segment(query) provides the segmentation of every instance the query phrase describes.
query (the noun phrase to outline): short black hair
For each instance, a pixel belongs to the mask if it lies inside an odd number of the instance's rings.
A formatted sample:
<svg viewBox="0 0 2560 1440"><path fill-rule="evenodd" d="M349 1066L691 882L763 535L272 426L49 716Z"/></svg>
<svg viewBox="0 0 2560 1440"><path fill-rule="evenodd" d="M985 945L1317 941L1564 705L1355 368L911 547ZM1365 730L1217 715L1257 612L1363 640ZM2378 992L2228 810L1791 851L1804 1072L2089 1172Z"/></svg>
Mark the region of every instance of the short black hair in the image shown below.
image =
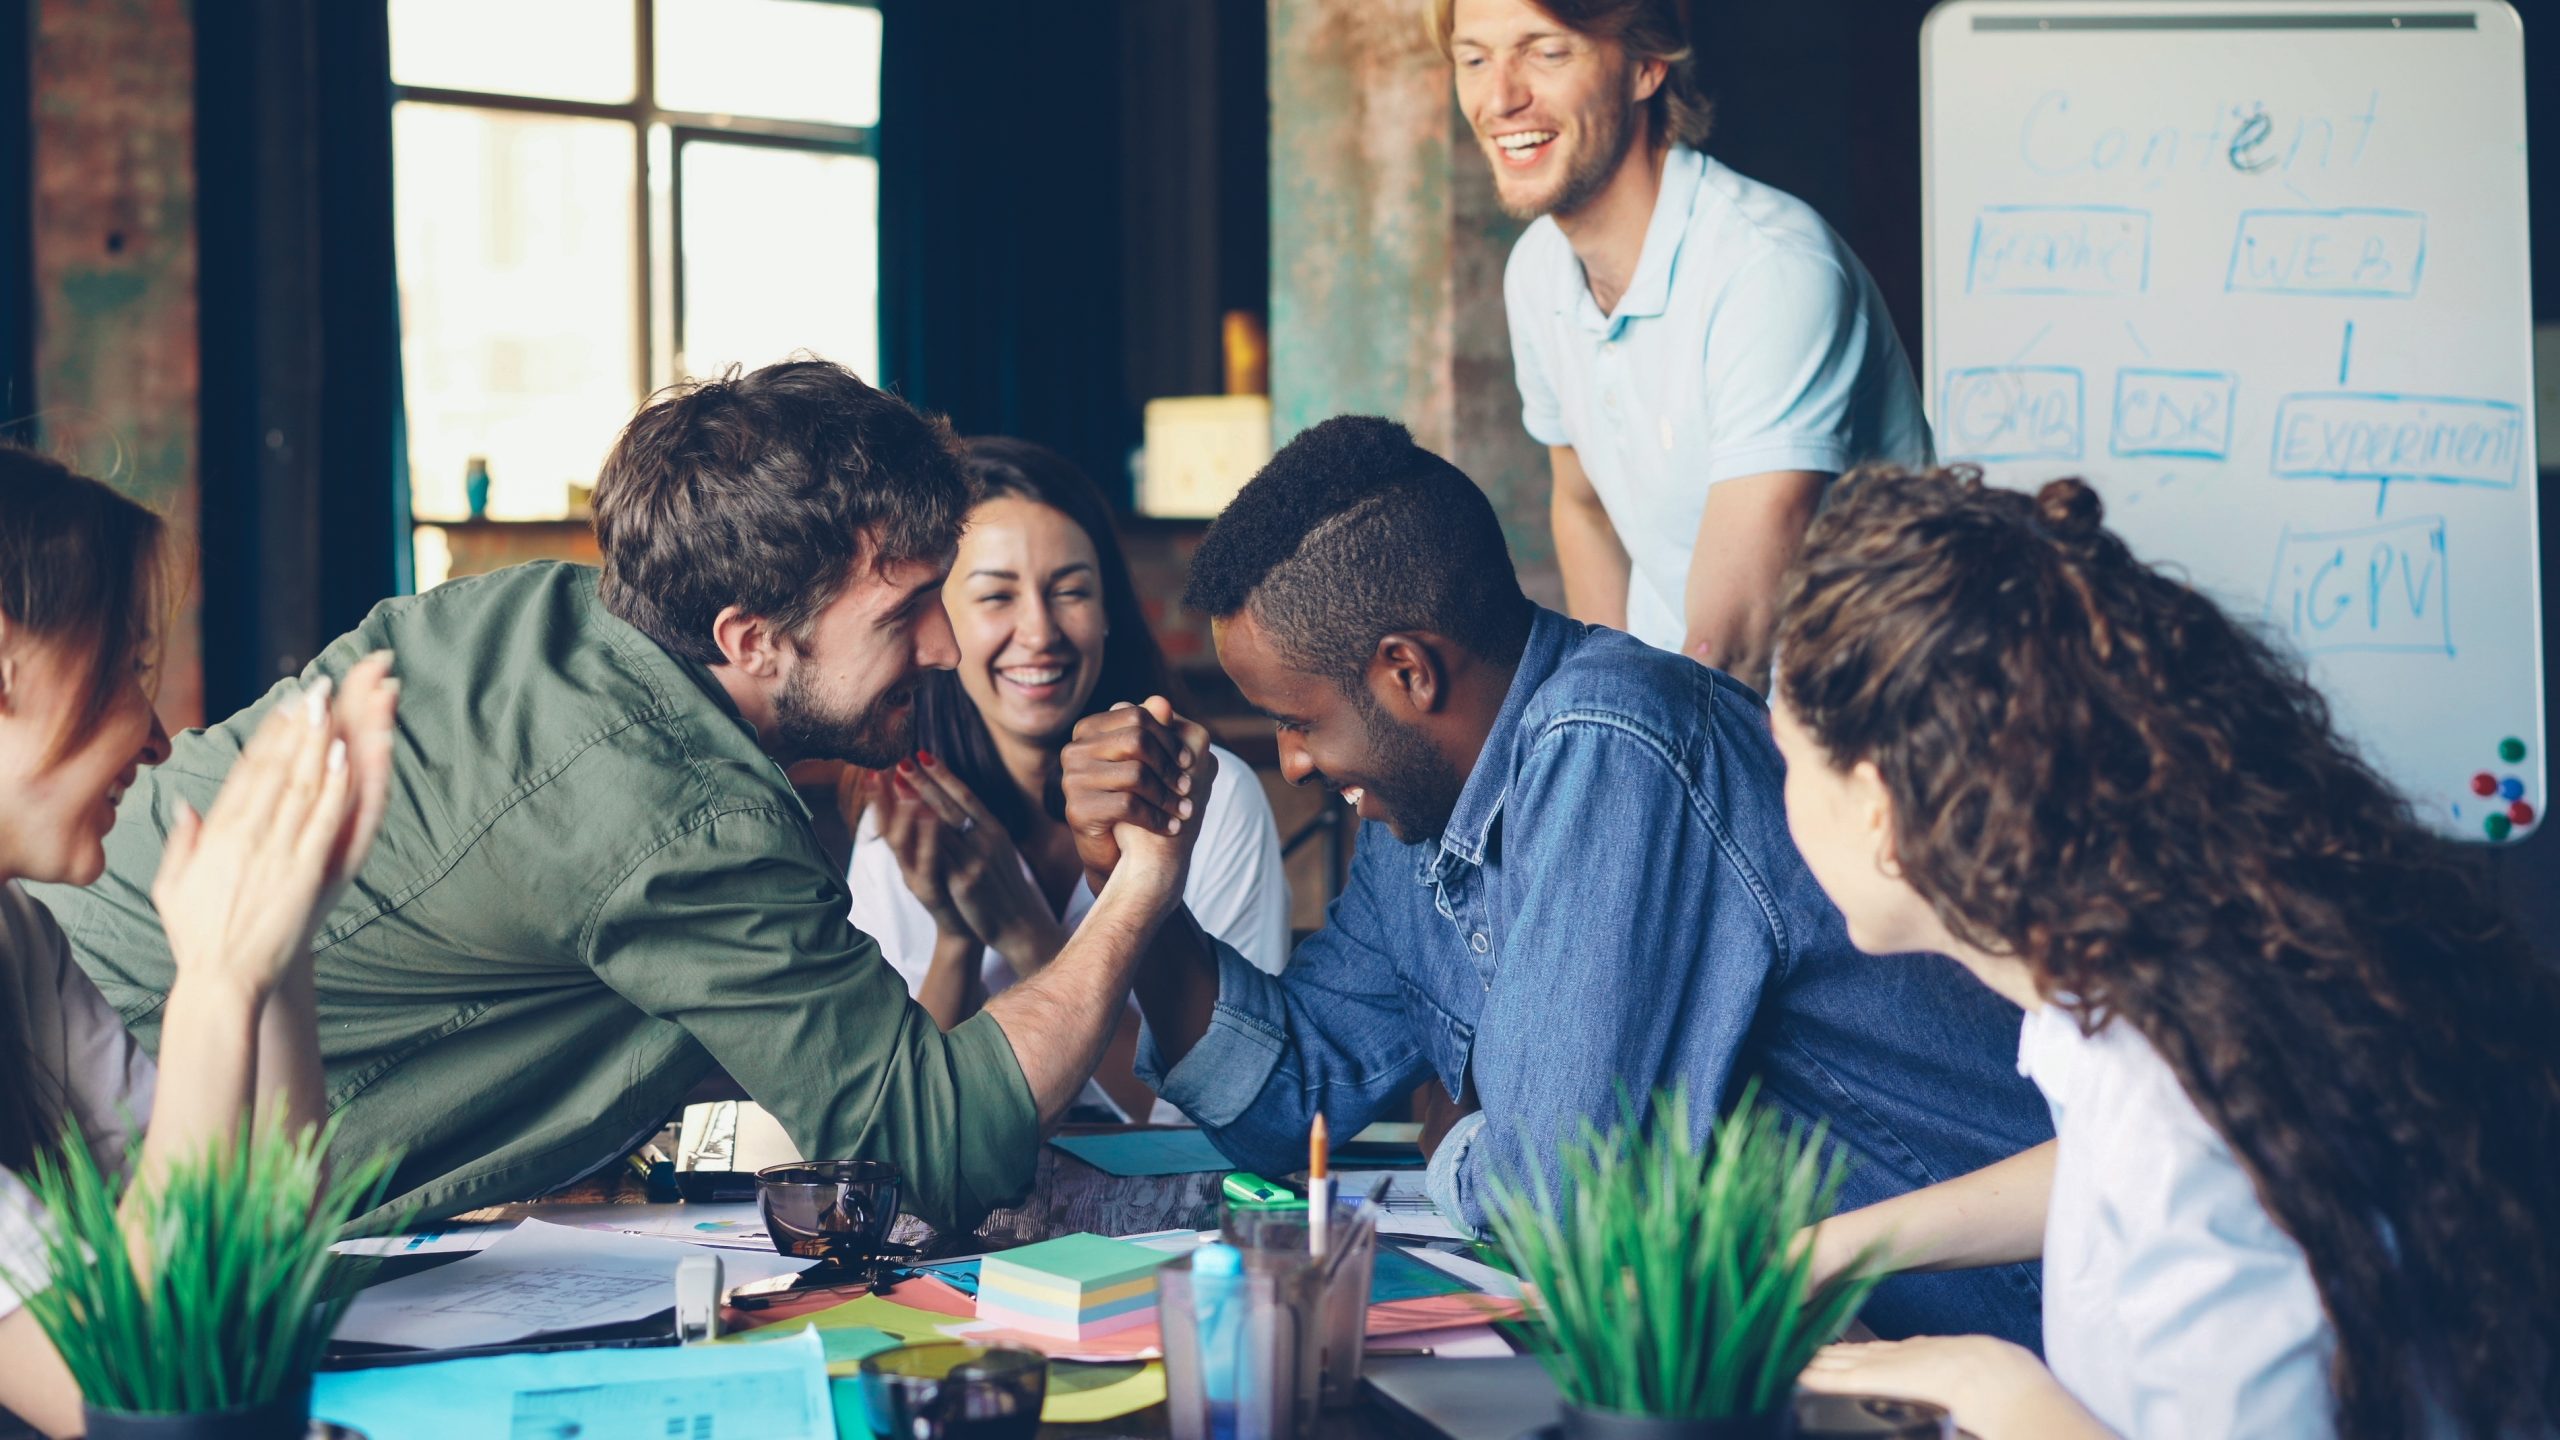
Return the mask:
<svg viewBox="0 0 2560 1440"><path fill-rule="evenodd" d="M673 653L709 665L723 660L711 631L718 614L733 604L798 637L839 594L862 559L875 571L894 564L949 556L974 494L963 451L949 425L826 360L798 359L674 387L654 398L625 428L602 467L591 505L604 564L600 595L605 607Z"/></svg>
<svg viewBox="0 0 2560 1440"><path fill-rule="evenodd" d="M1425 631L1446 637L1488 661L1516 663L1524 647L1535 609L1520 587L1495 510L1477 485L1447 460L1417 445L1404 425L1377 416L1340 416L1321 422L1290 441L1226 508L1208 532L1192 563L1185 601L1193 609L1221 621L1249 608L1285 658L1300 670L1333 678L1355 697L1380 639L1398 631Z"/></svg>

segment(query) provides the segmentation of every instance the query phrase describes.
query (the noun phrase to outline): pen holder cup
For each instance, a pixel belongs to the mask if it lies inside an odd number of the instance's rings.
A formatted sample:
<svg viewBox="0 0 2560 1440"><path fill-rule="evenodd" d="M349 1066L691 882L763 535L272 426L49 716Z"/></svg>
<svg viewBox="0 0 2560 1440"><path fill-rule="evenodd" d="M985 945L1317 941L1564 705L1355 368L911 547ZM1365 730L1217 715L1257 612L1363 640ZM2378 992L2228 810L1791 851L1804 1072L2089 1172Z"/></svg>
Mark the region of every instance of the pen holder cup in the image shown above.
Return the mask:
<svg viewBox="0 0 2560 1440"><path fill-rule="evenodd" d="M1364 1217L1357 1199L1336 1197L1326 1255L1322 1261L1310 1260L1306 1210L1259 1210L1229 1207L1222 1222L1222 1238L1250 1256L1264 1255L1308 1262L1318 1275L1318 1292L1320 1400L1324 1408L1339 1408L1359 1402L1363 1370L1367 1316L1372 1297L1377 1241L1374 1211Z"/></svg>
<svg viewBox="0 0 2560 1440"><path fill-rule="evenodd" d="M1171 1440L1310 1440L1316 1430L1322 1338L1317 1269L1303 1253L1293 1257L1247 1254L1244 1271L1232 1275L1194 1274L1190 1255L1170 1262L1159 1271L1160 1314Z"/></svg>

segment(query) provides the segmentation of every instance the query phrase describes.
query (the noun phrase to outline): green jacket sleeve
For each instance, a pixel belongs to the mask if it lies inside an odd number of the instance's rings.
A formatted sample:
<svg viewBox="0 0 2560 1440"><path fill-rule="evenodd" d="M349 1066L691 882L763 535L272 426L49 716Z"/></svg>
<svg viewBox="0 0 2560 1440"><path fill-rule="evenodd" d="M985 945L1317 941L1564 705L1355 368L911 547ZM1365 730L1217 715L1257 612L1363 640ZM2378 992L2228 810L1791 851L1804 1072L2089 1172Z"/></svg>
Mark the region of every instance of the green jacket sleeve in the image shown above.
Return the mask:
<svg viewBox="0 0 2560 1440"><path fill-rule="evenodd" d="M1036 1109L1006 1035L983 1014L946 1033L917 1005L871 939L851 927L847 893L820 856L799 815L750 807L708 815L651 851L598 899L587 926L587 961L604 982L644 1011L684 1027L781 1124L804 1155L888 1161L903 1172L906 1208L945 1231L972 1229L988 1210L1028 1193L1040 1143Z"/></svg>

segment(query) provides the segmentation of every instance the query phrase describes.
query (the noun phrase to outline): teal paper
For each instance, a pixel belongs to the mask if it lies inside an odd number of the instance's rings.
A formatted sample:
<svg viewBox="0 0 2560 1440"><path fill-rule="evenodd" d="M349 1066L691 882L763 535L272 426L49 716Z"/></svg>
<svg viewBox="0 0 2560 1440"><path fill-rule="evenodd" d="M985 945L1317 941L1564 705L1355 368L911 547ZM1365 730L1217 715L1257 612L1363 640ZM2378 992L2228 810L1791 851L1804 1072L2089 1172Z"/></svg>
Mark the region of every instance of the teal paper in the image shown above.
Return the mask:
<svg viewBox="0 0 2560 1440"><path fill-rule="evenodd" d="M1150 1177L1219 1171L1235 1168L1198 1129L1181 1128L1053 1137L1049 1143L1112 1175L1124 1177Z"/></svg>
<svg viewBox="0 0 2560 1440"><path fill-rule="evenodd" d="M660 1440L669 1435L789 1440L835 1440L822 1339L806 1327L796 1336L760 1344L564 1351L321 1373L314 1379L313 1416L360 1429L372 1440L450 1440L454 1436L577 1435L582 1440Z"/></svg>
<svg viewBox="0 0 2560 1440"><path fill-rule="evenodd" d="M1372 1304L1403 1300L1433 1297L1466 1291L1469 1287L1455 1277L1413 1258L1397 1248L1381 1244L1376 1251L1371 1294Z"/></svg>

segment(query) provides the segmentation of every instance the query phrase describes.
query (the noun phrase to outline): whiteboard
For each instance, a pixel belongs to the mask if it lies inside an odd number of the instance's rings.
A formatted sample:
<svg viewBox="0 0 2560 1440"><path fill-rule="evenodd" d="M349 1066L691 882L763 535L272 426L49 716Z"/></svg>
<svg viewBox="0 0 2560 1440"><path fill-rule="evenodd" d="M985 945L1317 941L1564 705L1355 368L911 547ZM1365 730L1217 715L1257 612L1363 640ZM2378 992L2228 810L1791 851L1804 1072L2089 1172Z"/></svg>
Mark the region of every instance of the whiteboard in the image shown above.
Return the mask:
<svg viewBox="0 0 2560 1440"><path fill-rule="evenodd" d="M2028 488L2067 473L2090 480L2128 543L2294 645L2361 750L2445 832L2487 842L2531 834L2545 798L2522 34L2502 0L2388 4L2357 0L1948 0L1923 25L1926 389L1941 459L1979 462L1995 482Z"/></svg>

